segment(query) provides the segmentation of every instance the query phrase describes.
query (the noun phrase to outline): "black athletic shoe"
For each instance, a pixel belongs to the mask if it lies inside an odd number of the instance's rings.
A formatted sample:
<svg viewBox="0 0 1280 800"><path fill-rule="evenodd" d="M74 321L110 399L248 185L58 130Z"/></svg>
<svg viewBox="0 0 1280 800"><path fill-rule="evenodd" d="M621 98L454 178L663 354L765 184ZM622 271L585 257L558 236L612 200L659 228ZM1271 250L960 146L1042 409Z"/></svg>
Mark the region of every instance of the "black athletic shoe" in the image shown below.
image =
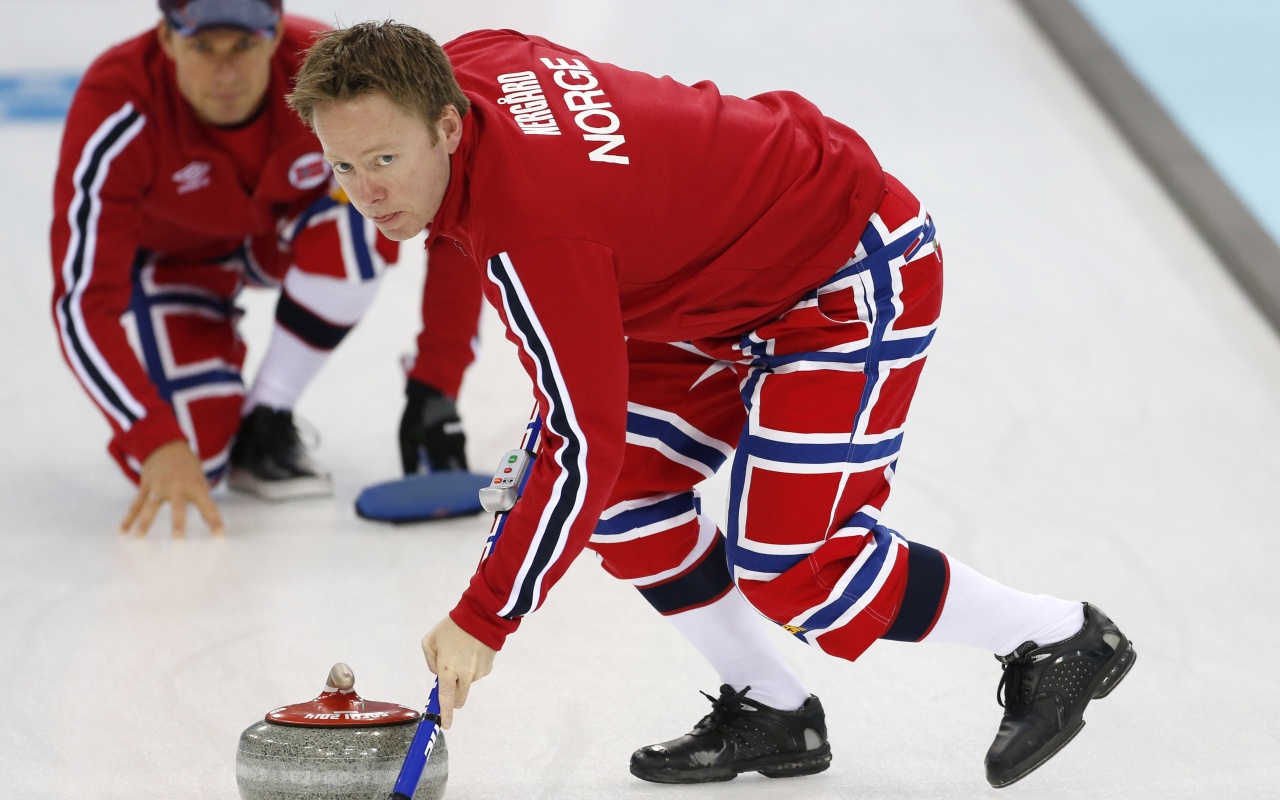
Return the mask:
<svg viewBox="0 0 1280 800"><path fill-rule="evenodd" d="M667 742L643 747L631 756L630 773L644 780L663 783L696 783L731 780L740 772L755 771L772 778L813 774L828 769L831 758L822 705L817 697L812 695L800 709L788 712L771 708L746 697L749 686L738 692L724 684L717 699L703 693L713 704L713 711L697 723L689 734Z"/></svg>
<svg viewBox="0 0 1280 800"><path fill-rule="evenodd" d="M1083 713L1090 700L1107 696L1126 675L1134 663L1136 654L1131 642L1102 611L1085 603L1085 624L1079 633L1064 641L1042 646L1027 641L1008 656L997 657L1005 669L996 693L1005 711L999 730L985 760L987 779L994 788L1010 785L1033 771L1069 743L1084 725Z"/></svg>
<svg viewBox="0 0 1280 800"><path fill-rule="evenodd" d="M328 496L333 493L331 477L308 458L295 426L291 412L258 406L242 420L230 457L228 484L231 488L271 500L283 500L304 497Z"/></svg>

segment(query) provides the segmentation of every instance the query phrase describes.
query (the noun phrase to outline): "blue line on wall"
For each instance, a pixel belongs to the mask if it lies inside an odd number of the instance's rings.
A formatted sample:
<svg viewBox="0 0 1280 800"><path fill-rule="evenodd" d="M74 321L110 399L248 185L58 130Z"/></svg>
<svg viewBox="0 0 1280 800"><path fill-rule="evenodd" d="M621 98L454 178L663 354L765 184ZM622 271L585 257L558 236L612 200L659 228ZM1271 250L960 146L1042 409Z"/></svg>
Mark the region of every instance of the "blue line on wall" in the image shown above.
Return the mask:
<svg viewBox="0 0 1280 800"><path fill-rule="evenodd" d="M58 121L64 118L70 105L72 97L80 78L80 73L52 72L32 72L11 74L0 73L0 122L19 121Z"/></svg>

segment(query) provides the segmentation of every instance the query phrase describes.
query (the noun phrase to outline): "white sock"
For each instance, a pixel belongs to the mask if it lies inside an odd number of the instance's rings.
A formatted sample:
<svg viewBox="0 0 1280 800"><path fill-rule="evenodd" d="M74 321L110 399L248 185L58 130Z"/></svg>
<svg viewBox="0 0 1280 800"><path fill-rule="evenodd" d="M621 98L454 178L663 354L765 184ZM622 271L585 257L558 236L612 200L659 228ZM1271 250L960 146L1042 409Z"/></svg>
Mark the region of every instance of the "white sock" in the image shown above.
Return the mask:
<svg viewBox="0 0 1280 800"><path fill-rule="evenodd" d="M667 616L677 629L715 669L721 681L739 691L746 686L750 686L747 696L775 709L789 711L797 709L807 701L810 695L790 666L783 660L766 633L768 623L747 602L735 587L724 597L710 605Z"/></svg>
<svg viewBox="0 0 1280 800"><path fill-rule="evenodd" d="M292 410L305 388L328 360L332 351L316 349L276 323L270 343L250 391L246 394L244 407L245 413L259 405L275 409ZM336 325L351 326L358 322L375 298L380 279L376 278L358 283L336 278L307 274L295 268L287 273L282 290L287 292L294 301L323 319Z"/></svg>
<svg viewBox="0 0 1280 800"><path fill-rule="evenodd" d="M246 395L243 409L246 414L258 405L280 410L292 410L304 389L327 361L331 351L317 350L277 324L274 328L269 347L251 389Z"/></svg>
<svg viewBox="0 0 1280 800"><path fill-rule="evenodd" d="M1084 607L1082 603L1064 600L1044 595L1031 595L1000 584L948 556L950 571L949 583L941 614L934 627L921 642L965 644L984 648L997 655L1007 655L1028 640L1043 645L1063 641L1080 631L1084 624Z"/></svg>

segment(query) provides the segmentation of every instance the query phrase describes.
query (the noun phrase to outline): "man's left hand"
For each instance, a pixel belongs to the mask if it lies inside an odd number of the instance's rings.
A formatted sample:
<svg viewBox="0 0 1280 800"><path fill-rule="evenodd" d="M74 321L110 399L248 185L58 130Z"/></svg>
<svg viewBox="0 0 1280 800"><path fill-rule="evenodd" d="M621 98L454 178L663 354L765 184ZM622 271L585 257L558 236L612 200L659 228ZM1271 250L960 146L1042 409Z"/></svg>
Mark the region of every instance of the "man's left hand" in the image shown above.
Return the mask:
<svg viewBox="0 0 1280 800"><path fill-rule="evenodd" d="M421 472L464 471L468 469L465 451L466 439L462 423L458 414L455 401L434 387L409 378L406 388L406 402L399 428L399 439L404 475L410 475Z"/></svg>

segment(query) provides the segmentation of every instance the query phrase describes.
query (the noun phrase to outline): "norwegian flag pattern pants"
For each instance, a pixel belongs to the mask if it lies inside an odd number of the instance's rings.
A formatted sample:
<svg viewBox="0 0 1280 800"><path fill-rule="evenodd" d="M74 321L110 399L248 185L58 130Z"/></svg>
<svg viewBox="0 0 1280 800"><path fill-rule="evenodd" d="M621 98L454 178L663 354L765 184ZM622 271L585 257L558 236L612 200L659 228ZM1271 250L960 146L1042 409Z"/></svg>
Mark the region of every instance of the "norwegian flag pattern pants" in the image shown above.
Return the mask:
<svg viewBox="0 0 1280 800"><path fill-rule="evenodd" d="M889 177L889 190L848 263L778 318L740 337L667 344L630 341L631 376L626 460L607 509L589 544L612 575L632 582L661 613L672 614L716 601L735 584L756 609L803 641L852 661L879 637L918 641L935 623L947 586L947 560L935 550L910 542L880 522L902 442L905 420L939 318L943 264L931 219L902 184ZM731 459L727 528L722 534L701 510L694 486Z"/></svg>
<svg viewBox="0 0 1280 800"><path fill-rule="evenodd" d="M243 312L234 303L243 286L280 288L289 269L336 279L334 286L357 285L377 278L398 255L398 245L384 237L342 197L325 195L306 208L299 216L280 221L278 233L248 239L240 249L219 259L195 262L139 252L134 266L130 321L133 345L153 384L173 409L179 425L201 459L208 479L218 481L227 470L232 439L238 431L245 389L241 373L247 351L236 326ZM326 352L335 348L353 326L329 321L282 288L276 308L276 331L284 330L314 350ZM122 443L112 440L108 449L126 474L136 481L142 466L127 455Z"/></svg>

